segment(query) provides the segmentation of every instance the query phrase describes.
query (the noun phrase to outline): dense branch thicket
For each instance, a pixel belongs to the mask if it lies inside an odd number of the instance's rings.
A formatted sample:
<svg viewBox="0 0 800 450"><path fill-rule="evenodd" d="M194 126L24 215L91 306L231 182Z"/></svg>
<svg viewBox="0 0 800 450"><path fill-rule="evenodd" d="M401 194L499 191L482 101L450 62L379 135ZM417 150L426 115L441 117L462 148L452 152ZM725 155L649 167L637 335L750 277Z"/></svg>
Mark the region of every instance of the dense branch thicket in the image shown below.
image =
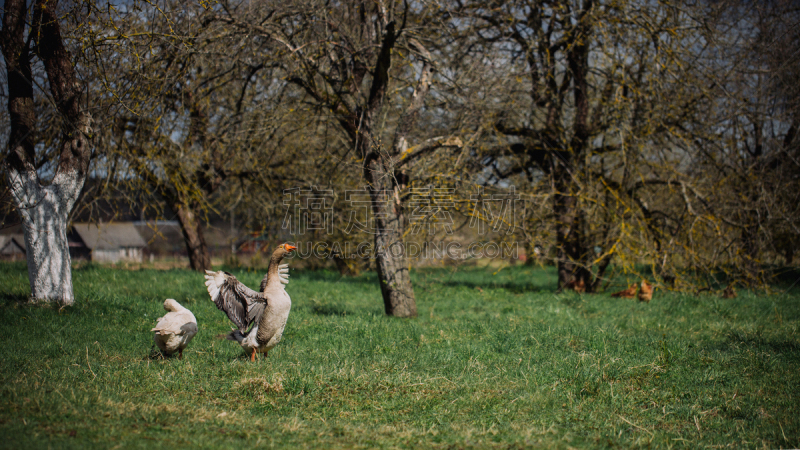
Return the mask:
<svg viewBox="0 0 800 450"><path fill-rule="evenodd" d="M656 278L664 286L679 288L709 283L720 273L749 285L766 282L771 265L793 264L800 228L800 160L798 71L800 67L800 9L792 1L741 2L554 0L505 2L460 0L433 3L374 0L335 4L314 0L188 4L167 0L105 7L90 1L84 7L96 18L83 29L71 15L63 20L94 115L100 151L92 161L92 177L105 180L85 196L96 196L115 184L150 198L147 207L156 212L173 211L180 222L193 269L210 269L211 257L202 229L210 215L242 217L253 231L324 243L342 273L355 273L369 265L344 253L341 243L370 242L387 314L411 318L417 313L409 271L415 260L387 249L436 241L522 243L531 262L536 254L557 266L559 288L599 291L614 273ZM288 227L287 205L309 191L323 200L331 223L308 232ZM54 143L47 126L36 125L37 134L23 134L14 113L5 166L15 168L19 133ZM8 59L15 40L4 36L10 111L18 105L14 61ZM41 123L63 123L66 114L47 114L43 95L29 101ZM516 205L508 214L486 207L484 199L514 199ZM44 173L56 166L41 164L34 169Z"/></svg>

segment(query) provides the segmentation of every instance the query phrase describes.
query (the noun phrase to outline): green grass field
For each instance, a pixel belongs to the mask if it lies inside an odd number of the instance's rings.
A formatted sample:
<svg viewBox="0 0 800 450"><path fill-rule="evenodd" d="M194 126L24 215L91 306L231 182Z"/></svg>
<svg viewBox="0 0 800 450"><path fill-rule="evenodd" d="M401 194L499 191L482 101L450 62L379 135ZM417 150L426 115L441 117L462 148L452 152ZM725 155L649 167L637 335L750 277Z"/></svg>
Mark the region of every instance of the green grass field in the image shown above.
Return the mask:
<svg viewBox="0 0 800 450"><path fill-rule="evenodd" d="M344 280L331 271L294 272L287 289L294 303L282 343L266 358L250 364L236 344L214 337L230 329L228 319L209 301L201 275L185 270L115 270L90 266L73 271L77 305L62 309L23 303L29 292L25 265L0 263L1 337L0 448L252 448L583 448L587 447L652 448L791 448L800 446L800 296L798 287L767 296L744 292L732 300L657 291L650 305L601 295L554 294L553 272L516 266L494 274L482 269L430 269L413 272L420 316L412 321L385 318L374 273ZM181 360L154 358L151 332L166 297L176 299L195 313L200 330ZM235 274L252 288L258 286L262 273L240 271Z"/></svg>

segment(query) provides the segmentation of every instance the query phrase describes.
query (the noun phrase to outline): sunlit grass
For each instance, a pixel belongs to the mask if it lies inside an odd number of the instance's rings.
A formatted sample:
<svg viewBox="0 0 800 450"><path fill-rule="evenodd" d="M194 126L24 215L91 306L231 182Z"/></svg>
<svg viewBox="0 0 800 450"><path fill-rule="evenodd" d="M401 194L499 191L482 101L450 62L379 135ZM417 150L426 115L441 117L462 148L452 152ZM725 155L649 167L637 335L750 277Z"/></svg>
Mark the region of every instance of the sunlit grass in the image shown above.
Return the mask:
<svg viewBox="0 0 800 450"><path fill-rule="evenodd" d="M74 271L76 306L63 309L21 303L28 293L25 265L5 264L0 265L1 357L0 430L5 448L68 447L185 447L226 448L253 446L336 448L516 447L749 447L788 448L800 446L800 297L795 289L768 297L742 291L736 299L657 292L650 305L604 295L554 294L554 275L546 270L515 267L496 272L478 269L430 269L413 273L420 317L411 321L385 318L374 273L348 279L326 271L293 273L288 289L294 304L283 341L266 358L251 364L235 344L215 337L231 329L226 318L207 298L201 275L183 270L118 271L90 266ZM152 358L152 328L168 296L194 311L200 330L181 360ZM263 273L240 271L235 274L251 287L257 286Z"/></svg>

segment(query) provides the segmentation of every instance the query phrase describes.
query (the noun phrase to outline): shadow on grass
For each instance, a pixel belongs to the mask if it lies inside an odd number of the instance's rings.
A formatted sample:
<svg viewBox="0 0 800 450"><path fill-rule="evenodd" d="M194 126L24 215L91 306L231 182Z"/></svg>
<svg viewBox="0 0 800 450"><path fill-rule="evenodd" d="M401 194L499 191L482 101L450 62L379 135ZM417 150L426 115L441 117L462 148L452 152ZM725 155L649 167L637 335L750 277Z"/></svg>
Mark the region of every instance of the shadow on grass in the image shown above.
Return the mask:
<svg viewBox="0 0 800 450"><path fill-rule="evenodd" d="M377 283L377 273L375 272L368 271L356 276L346 276L334 271L326 270L299 270L296 272L291 273L292 276L303 279L313 281L364 285L368 285Z"/></svg>
<svg viewBox="0 0 800 450"><path fill-rule="evenodd" d="M158 361L175 360L179 360L179 354L178 352L168 355L164 353L154 345L152 345L149 352L146 356L142 357L142 361Z"/></svg>
<svg viewBox="0 0 800 450"><path fill-rule="evenodd" d="M166 355L159 350L155 345L152 345L150 349L148 354L141 359L144 361L151 360L149 361L164 360L172 358Z"/></svg>
<svg viewBox="0 0 800 450"><path fill-rule="evenodd" d="M256 356L255 361L251 361L251 355L245 352L241 352L236 355L229 358L228 360L229 362L240 361L244 362L248 364L255 364L261 361L265 361L269 360L270 356L266 356L262 353L257 353Z"/></svg>
<svg viewBox="0 0 800 450"><path fill-rule="evenodd" d="M587 303L586 299L584 297L585 294L581 295L573 291L568 291L566 292L562 292L558 297L561 303L570 308L578 310L582 309Z"/></svg>
<svg viewBox="0 0 800 450"><path fill-rule="evenodd" d="M25 304L30 302L30 294L8 293L0 293L0 304L6 306L10 306L14 304Z"/></svg>
<svg viewBox="0 0 800 450"><path fill-rule="evenodd" d="M344 307L336 304L320 303L315 302L315 303L311 305L311 310L314 314L322 316L345 316L352 313Z"/></svg>
<svg viewBox="0 0 800 450"><path fill-rule="evenodd" d="M70 314L80 310L78 304L66 305L60 302L39 300L33 300L28 293L23 294L15 293L0 293L0 307L15 308L21 306L26 306L37 307L41 309L57 311L60 314Z"/></svg>
<svg viewBox="0 0 800 450"><path fill-rule="evenodd" d="M766 338L760 335L752 335L747 333L737 332L732 332L728 334L728 339L722 343L722 346L729 348L741 345L762 350L768 350L775 353L791 357L794 359L800 359L800 342L795 340L785 339Z"/></svg>
<svg viewBox="0 0 800 450"><path fill-rule="evenodd" d="M555 291L555 287L548 284L547 286L526 282L515 282L511 281L505 282L496 282L478 283L478 282L454 280L455 281L447 281L441 284L447 287L467 287L473 289L477 288L486 289L504 289L515 294L528 293L553 292Z"/></svg>
<svg viewBox="0 0 800 450"><path fill-rule="evenodd" d="M473 281L459 280L449 280L442 283L442 286L451 287L467 287L471 289L479 288L484 289L504 289L515 294L547 292L555 292L555 286L551 283L547 283L543 285L532 283L529 281L514 282L516 281L488 281L485 283L481 283Z"/></svg>
<svg viewBox="0 0 800 450"><path fill-rule="evenodd" d="M415 270L412 276L415 286L448 288L455 287L464 287L470 289L502 289L514 294L533 293L552 293L556 289L557 279L553 271L535 271L531 268L526 266L511 266L499 269L486 267L480 268L465 269L457 267L429 267Z"/></svg>

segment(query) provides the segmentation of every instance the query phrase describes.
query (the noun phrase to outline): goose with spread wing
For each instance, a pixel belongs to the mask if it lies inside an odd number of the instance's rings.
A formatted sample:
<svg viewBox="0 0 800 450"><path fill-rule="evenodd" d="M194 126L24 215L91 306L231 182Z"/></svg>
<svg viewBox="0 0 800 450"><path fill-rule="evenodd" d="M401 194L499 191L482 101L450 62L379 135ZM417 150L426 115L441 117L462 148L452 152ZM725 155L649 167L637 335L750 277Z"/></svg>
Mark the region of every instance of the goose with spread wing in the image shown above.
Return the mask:
<svg viewBox="0 0 800 450"><path fill-rule="evenodd" d="M267 272L261 283L260 292L252 290L236 279L232 274L222 271L215 272L207 271L205 276L208 293L218 308L226 313L229 319L238 327L226 336L227 340L236 340L251 357L251 361L255 361L257 352L266 354L280 342L291 309L291 300L284 287L288 282L288 264L281 264L284 257L297 248L289 244L280 244L272 254Z"/></svg>

